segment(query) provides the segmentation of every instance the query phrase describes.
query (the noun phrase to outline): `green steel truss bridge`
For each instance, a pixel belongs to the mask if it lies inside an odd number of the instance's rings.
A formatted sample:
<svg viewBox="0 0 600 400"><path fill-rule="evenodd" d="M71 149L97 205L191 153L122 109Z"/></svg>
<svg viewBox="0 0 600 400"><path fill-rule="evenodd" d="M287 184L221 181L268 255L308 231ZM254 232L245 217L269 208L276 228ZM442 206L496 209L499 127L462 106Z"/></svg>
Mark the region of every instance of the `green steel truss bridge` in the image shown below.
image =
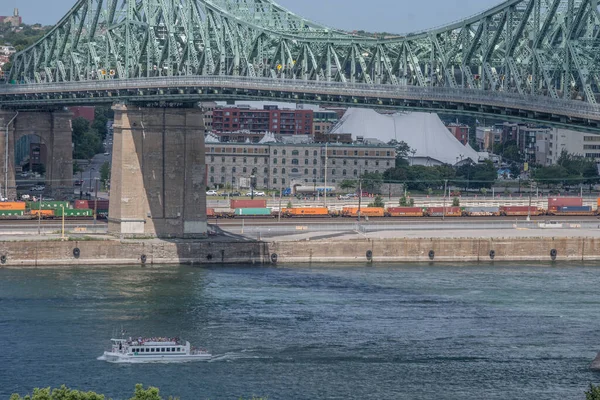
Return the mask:
<svg viewBox="0 0 600 400"><path fill-rule="evenodd" d="M34 107L121 101L132 102L182 104L201 100L272 99L304 102L463 113L475 115L494 114L506 119L528 120L559 126L600 131L600 13L597 0L508 0L482 13L444 27L409 35L381 38L366 37L330 28L307 20L281 7L272 0L79 0L48 34L32 46L16 55L6 85L0 85L0 105L5 108Z"/></svg>

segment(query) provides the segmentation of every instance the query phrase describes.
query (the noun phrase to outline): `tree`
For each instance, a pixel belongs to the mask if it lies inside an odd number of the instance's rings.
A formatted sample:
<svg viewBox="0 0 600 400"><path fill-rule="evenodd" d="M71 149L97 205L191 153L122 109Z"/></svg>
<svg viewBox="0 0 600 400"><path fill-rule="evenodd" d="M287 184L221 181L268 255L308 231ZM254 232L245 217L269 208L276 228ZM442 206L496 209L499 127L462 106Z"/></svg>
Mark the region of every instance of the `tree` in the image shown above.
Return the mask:
<svg viewBox="0 0 600 400"><path fill-rule="evenodd" d="M67 388L64 384L60 387L53 390L50 387L41 389L35 388L32 395L27 395L23 398L18 394L12 394L9 400L106 400L104 395L89 391L90 392L84 392ZM144 389L142 384L136 384L134 395L130 400L162 400L159 389L154 387L148 387L148 389ZM170 395L167 400L178 400L178 398L174 398Z"/></svg>
<svg viewBox="0 0 600 400"><path fill-rule="evenodd" d="M111 170L110 169L110 165L108 161L105 161L102 165L100 169L100 178L104 186L106 187L108 180L109 182Z"/></svg>
<svg viewBox="0 0 600 400"><path fill-rule="evenodd" d="M590 385L589 390L585 392L586 400L600 400L600 386L596 386L590 383Z"/></svg>
<svg viewBox="0 0 600 400"><path fill-rule="evenodd" d="M340 184L340 189L345 190L353 189L356 188L356 181L352 180L344 179Z"/></svg>
<svg viewBox="0 0 600 400"><path fill-rule="evenodd" d="M385 208L385 202L384 202L382 197L378 195L379 196L376 196L373 202L368 205L368 207L374 207L381 208Z"/></svg>
<svg viewBox="0 0 600 400"><path fill-rule="evenodd" d="M455 207L459 207L460 205L460 199L458 197L454 197L453 199L452 206Z"/></svg>
<svg viewBox="0 0 600 400"><path fill-rule="evenodd" d="M516 163L512 162L509 167L510 173L514 180L520 176L521 169L520 166Z"/></svg>
<svg viewBox="0 0 600 400"><path fill-rule="evenodd" d="M410 147L406 142L402 141L398 142L397 140L393 139L388 144L395 147L396 153L396 159L395 163L396 167L404 166L408 166L409 164L408 158L412 151Z"/></svg>
<svg viewBox="0 0 600 400"><path fill-rule="evenodd" d="M400 206L405 207L410 207L414 206L414 200L413 198L407 199L407 197L406 196L402 196L400 199L399 204Z"/></svg>
<svg viewBox="0 0 600 400"><path fill-rule="evenodd" d="M379 192L380 187L383 182L383 178L382 174L375 172L367 172L362 174L361 178L362 182L362 189L366 191L371 193L375 193Z"/></svg>

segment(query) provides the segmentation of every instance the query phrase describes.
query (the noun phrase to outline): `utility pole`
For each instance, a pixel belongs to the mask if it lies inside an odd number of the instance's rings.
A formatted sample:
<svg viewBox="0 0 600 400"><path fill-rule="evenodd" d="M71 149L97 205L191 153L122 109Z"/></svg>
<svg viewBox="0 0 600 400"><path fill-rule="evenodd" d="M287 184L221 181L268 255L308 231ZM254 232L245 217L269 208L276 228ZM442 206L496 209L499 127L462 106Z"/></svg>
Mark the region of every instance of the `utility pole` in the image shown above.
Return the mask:
<svg viewBox="0 0 600 400"><path fill-rule="evenodd" d="M40 194L39 206L38 213L38 235L41 235L41 217L42 199L42 194Z"/></svg>
<svg viewBox="0 0 600 400"><path fill-rule="evenodd" d="M325 160L324 179L324 204L326 208L327 206L327 175L328 155L328 144L326 141L325 146Z"/></svg>
<svg viewBox="0 0 600 400"><path fill-rule="evenodd" d="M358 222L360 222L361 208L362 190L362 169L363 168L359 167L359 197L358 214L357 212L358 218Z"/></svg>
<svg viewBox="0 0 600 400"><path fill-rule="evenodd" d="M530 182L529 200L529 205L528 210L527 221L530 221L531 219L531 211L532 195L533 185L533 181Z"/></svg>
<svg viewBox="0 0 600 400"><path fill-rule="evenodd" d="M444 183L444 189L443 206L443 220L445 220L446 204L446 198L447 186L448 180L445 180Z"/></svg>
<svg viewBox="0 0 600 400"><path fill-rule="evenodd" d="M95 198L94 205L93 220L93 224L96 225L97 215L97 207L98 189L98 178L95 178Z"/></svg>

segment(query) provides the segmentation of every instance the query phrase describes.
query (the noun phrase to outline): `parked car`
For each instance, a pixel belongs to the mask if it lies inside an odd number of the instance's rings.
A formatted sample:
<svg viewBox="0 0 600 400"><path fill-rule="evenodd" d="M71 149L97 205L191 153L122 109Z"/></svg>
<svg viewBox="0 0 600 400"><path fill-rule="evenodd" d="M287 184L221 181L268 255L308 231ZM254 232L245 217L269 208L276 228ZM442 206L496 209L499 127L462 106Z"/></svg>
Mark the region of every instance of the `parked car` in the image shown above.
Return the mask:
<svg viewBox="0 0 600 400"><path fill-rule="evenodd" d="M217 196L219 195L217 191L215 190L210 190L206 192L206 195L209 196Z"/></svg>
<svg viewBox="0 0 600 400"><path fill-rule="evenodd" d="M74 186L80 186L82 185L84 181L82 180L75 180L74 182Z"/></svg>
<svg viewBox="0 0 600 400"><path fill-rule="evenodd" d="M234 191L236 192L232 192L228 194L231 198L232 197L242 196L242 194L238 191Z"/></svg>
<svg viewBox="0 0 600 400"><path fill-rule="evenodd" d="M259 191L254 191L253 193L251 192L247 192L246 195L247 197L251 197L252 195L260 197L262 196L266 196L265 192Z"/></svg>
<svg viewBox="0 0 600 400"><path fill-rule="evenodd" d="M353 199L358 198L358 195L354 193L348 193L350 194L341 195L337 198L341 200Z"/></svg>

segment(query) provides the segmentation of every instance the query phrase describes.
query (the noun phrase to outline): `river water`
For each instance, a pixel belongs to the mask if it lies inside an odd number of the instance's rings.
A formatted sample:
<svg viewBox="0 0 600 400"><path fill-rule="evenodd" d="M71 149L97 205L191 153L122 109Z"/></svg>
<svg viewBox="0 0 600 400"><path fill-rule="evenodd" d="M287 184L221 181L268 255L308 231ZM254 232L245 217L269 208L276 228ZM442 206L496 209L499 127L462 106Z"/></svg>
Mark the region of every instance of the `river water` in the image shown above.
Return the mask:
<svg viewBox="0 0 600 400"><path fill-rule="evenodd" d="M131 397L135 383L159 386L163 395L180 396L182 400L248 398L254 395L277 399L579 399L590 382L600 383L600 374L587 369L600 347L600 269L591 265L496 265L384 265L263 267L239 266L206 268L192 267L149 267L26 269L0 269L0 399L7 399L13 391L23 395L35 387L66 385L75 388L98 391L117 400ZM121 326L134 336L179 336L199 347L207 347L215 357L212 361L183 364L117 365L95 360L109 344L110 335Z"/></svg>

